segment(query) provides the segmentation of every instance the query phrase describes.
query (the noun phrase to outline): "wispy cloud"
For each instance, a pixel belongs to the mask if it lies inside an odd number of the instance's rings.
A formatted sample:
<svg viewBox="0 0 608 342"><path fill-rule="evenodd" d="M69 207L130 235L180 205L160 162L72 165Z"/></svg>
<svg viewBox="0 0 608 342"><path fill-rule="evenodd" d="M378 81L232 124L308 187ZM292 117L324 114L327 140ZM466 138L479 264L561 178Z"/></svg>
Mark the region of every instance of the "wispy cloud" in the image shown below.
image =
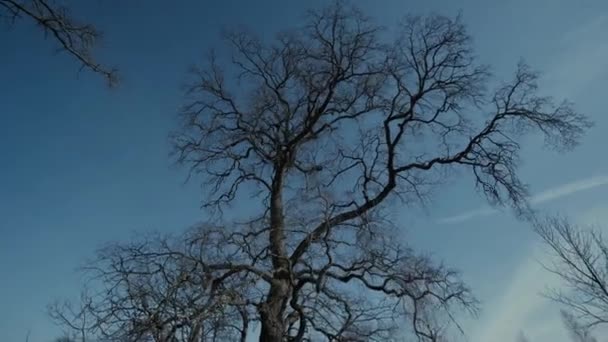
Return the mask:
<svg viewBox="0 0 608 342"><path fill-rule="evenodd" d="M571 195L583 191L606 185L608 185L608 175L602 175L576 181L545 190L531 197L529 202L533 205L537 205ZM473 210L467 211L457 215L441 218L437 221L438 223L447 224L459 223L470 219L487 216L498 213L498 210L488 207L483 207Z"/></svg>
<svg viewBox="0 0 608 342"><path fill-rule="evenodd" d="M570 195L578 192L587 190L606 185L608 184L608 175L602 175L604 176L599 176L581 180L566 184L544 191L536 195L531 198L531 204L538 204L556 199Z"/></svg>
<svg viewBox="0 0 608 342"><path fill-rule="evenodd" d="M486 311L488 314L485 320L478 325L478 329L473 332L472 342L513 342L520 331L524 331L531 341L565 341L565 332L560 320L559 311L550 300L540 295L548 287L559 286L559 280L543 268L538 261L544 259L545 255L538 248L533 248L511 277L511 282L505 285L503 295L492 301Z"/></svg>
<svg viewBox="0 0 608 342"><path fill-rule="evenodd" d="M464 212L460 214L442 218L438 219L437 222L443 224L450 224L457 223L480 217L489 216L493 214L498 212L497 210L489 207L481 207L481 208Z"/></svg>

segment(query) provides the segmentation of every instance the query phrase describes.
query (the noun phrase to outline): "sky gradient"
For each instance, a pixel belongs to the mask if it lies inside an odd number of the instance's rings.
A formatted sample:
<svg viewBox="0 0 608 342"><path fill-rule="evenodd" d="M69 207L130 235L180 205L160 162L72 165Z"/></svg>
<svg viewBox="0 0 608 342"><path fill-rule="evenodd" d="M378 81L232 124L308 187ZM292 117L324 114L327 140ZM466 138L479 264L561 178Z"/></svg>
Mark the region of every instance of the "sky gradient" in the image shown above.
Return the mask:
<svg viewBox="0 0 608 342"><path fill-rule="evenodd" d="M221 29L236 25L249 27L265 37L302 19L303 9L327 3L323 1L221 1L211 5L201 1L142 1L72 1L74 15L97 25L104 33L104 41L98 52L99 59L120 68L122 82L117 89L108 89L100 78L85 72L78 74L76 63L66 55L53 53L53 46L34 25L24 22L0 31L0 157L0 341L23 341L29 330L31 342L48 342L59 333L47 319L44 308L56 298L75 297L81 285L75 268L105 242L128 238L136 231L179 231L205 218L199 207L201 196L197 182L184 183L184 171L171 166L167 135L176 125L176 113L182 99L180 88L189 66L201 60L206 51L217 44ZM608 123L604 101L608 70L608 1L518 0L504 1L491 5L486 1L360 1L354 2L383 25L391 25L404 15L436 12L453 16L461 10L481 61L491 65L497 80L508 79L522 56L532 67L542 72L541 92L574 101L578 110L589 115L596 124L576 150L563 156L544 148L536 138L525 140L521 176L532 187L532 203L540 209L567 214L579 222L600 223L608 221L608 159L606 154ZM437 192L426 208L405 208L401 215L405 226L403 240L461 270L483 304L479 319L465 322L469 342L514 342L520 329L532 341L567 342L560 320L559 308L537 295L543 287L556 281L542 271L537 261L544 255L529 227L506 212L490 210L476 193L467 177Z"/></svg>

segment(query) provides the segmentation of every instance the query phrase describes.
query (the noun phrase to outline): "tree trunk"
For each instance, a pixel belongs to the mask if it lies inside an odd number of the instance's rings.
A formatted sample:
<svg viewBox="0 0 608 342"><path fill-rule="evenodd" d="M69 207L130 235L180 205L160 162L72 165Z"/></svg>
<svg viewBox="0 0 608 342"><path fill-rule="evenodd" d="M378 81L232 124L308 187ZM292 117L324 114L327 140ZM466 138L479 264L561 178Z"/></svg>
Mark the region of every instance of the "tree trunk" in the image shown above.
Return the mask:
<svg viewBox="0 0 608 342"><path fill-rule="evenodd" d="M273 285L270 290L268 299L261 309L261 331L259 339L260 342L283 342L286 329L284 318L284 307L285 299L288 294L288 282L277 280L277 284Z"/></svg>
<svg viewBox="0 0 608 342"><path fill-rule="evenodd" d="M286 329L284 314L286 304L290 295L290 267L288 259L286 255L284 244L284 223L282 193L282 186L284 174L284 163L277 166L272 186L272 190L270 202L270 218L269 247L272 254L273 274L273 280L268 292L266 301L260 309L261 325L260 342L283 342Z"/></svg>

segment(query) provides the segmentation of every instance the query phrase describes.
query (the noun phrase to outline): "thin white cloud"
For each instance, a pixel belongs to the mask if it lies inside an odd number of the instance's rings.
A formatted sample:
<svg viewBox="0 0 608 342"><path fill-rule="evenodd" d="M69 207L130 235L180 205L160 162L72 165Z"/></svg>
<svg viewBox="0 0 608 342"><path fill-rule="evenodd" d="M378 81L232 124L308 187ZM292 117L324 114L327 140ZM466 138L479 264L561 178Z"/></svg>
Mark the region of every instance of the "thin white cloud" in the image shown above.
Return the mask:
<svg viewBox="0 0 608 342"><path fill-rule="evenodd" d="M512 281L504 287L503 295L499 297L493 302L489 303L490 307L483 310L489 314L478 326L478 330L473 332L471 342L514 342L520 331L524 331L527 337L532 341L562 341L558 339L546 339L548 334L559 337L563 332L559 319L559 311L551 312L543 317L549 319L549 323L535 319L539 311L551 304L548 299L539 295L544 289L546 285L556 285L558 281L537 262L541 255L538 250L532 250L511 277ZM547 324L551 325L552 329L547 329ZM497 286L499 291L502 286Z"/></svg>
<svg viewBox="0 0 608 342"><path fill-rule="evenodd" d="M538 204L546 202L573 194L578 192L587 190L606 185L608 184L608 175L603 175L577 181L559 186L542 192L531 198L530 202L533 204Z"/></svg>
<svg viewBox="0 0 608 342"><path fill-rule="evenodd" d="M535 195L530 198L530 203L534 205L540 204L561 198L583 191L606 185L608 185L608 175L601 175L561 185L541 192ZM481 208L465 212L460 214L439 219L437 222L444 224L451 224L466 221L475 218L487 216L498 213L498 210L488 207L483 207Z"/></svg>
<svg viewBox="0 0 608 342"><path fill-rule="evenodd" d="M468 211L457 215L441 218L437 220L438 223L447 224L457 223L469 220L474 218L488 216L498 212L497 210L489 207L482 207L475 210Z"/></svg>

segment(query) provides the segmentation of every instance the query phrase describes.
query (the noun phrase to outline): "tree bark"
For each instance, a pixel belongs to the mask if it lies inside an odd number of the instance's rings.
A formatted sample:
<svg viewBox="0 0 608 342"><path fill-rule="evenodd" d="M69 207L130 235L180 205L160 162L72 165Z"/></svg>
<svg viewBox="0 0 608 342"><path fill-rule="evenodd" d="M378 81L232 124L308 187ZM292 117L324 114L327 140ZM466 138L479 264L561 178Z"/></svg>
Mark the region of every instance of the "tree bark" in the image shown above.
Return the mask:
<svg viewBox="0 0 608 342"><path fill-rule="evenodd" d="M259 341L262 342L280 342L284 341L284 334L286 330L285 323L283 318L284 308L285 307L283 298L289 295L289 286L287 281L278 280L271 287L268 298L261 309L261 331Z"/></svg>
<svg viewBox="0 0 608 342"><path fill-rule="evenodd" d="M275 174L272 185L272 190L270 202L270 222L269 245L272 255L273 271L273 280L269 289L266 301L260 308L261 325L260 342L283 342L286 329L284 318L284 312L287 300L290 296L290 268L289 261L285 253L284 240L284 222L282 192L282 187L284 176L284 165L277 165Z"/></svg>

